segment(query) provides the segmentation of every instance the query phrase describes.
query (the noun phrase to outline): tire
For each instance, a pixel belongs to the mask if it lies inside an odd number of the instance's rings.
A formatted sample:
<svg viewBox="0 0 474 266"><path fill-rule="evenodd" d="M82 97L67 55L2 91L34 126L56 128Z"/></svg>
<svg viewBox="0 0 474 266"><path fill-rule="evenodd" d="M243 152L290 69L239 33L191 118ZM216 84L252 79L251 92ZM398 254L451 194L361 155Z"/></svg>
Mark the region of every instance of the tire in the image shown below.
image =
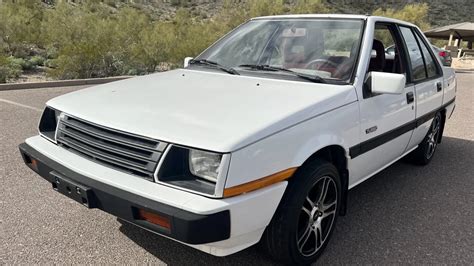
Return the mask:
<svg viewBox="0 0 474 266"><path fill-rule="evenodd" d="M314 262L322 253L330 239L339 214L341 203L341 184L338 171L333 164L317 159L302 167L291 179L281 202L270 224L267 228L262 238L261 245L273 259L288 264L306 265Z"/></svg>
<svg viewBox="0 0 474 266"><path fill-rule="evenodd" d="M432 122L427 134L423 140L415 150L407 156L407 161L414 164L419 165L427 165L433 158L441 138L442 131L441 129L443 125L443 118L440 112L435 114Z"/></svg>

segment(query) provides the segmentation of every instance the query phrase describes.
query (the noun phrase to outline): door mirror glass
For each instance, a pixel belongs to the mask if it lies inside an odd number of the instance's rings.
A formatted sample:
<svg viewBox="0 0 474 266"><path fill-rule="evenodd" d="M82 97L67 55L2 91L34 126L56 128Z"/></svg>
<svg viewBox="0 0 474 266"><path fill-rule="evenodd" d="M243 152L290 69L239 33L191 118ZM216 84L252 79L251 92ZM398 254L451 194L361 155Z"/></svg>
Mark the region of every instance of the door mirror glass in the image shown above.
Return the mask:
<svg viewBox="0 0 474 266"><path fill-rule="evenodd" d="M384 72L370 72L371 88L371 92L377 94L399 94L403 93L405 87L406 79L405 75L401 74L388 73Z"/></svg>
<svg viewBox="0 0 474 266"><path fill-rule="evenodd" d="M185 57L183 66L186 67L188 66L190 61L193 60L193 57Z"/></svg>

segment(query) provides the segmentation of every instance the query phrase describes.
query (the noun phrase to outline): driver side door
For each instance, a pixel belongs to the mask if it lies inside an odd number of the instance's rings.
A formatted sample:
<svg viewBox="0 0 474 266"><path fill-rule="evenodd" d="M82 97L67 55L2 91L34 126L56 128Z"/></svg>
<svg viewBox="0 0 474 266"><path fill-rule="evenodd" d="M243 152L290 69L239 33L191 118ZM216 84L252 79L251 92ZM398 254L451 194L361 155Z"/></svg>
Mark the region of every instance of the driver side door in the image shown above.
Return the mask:
<svg viewBox="0 0 474 266"><path fill-rule="evenodd" d="M403 155L410 140L413 130L413 124L415 117L414 84L406 84L402 94L372 94L370 86L365 86L363 96L360 100L360 144L350 148L351 170L350 185L354 186L368 178L399 158ZM406 74L406 60L399 31L395 24L387 23L376 23L371 61L367 73L368 80L365 85L370 84L371 71L401 74ZM386 57L385 48L390 45L395 45L395 57Z"/></svg>

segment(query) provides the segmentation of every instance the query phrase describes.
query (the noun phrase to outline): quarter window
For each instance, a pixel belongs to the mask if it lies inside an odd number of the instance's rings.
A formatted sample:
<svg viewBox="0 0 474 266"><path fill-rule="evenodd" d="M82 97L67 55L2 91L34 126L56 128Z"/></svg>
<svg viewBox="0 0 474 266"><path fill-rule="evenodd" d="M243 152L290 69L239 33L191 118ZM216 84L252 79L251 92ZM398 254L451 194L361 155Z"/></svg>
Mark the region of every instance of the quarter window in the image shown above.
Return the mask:
<svg viewBox="0 0 474 266"><path fill-rule="evenodd" d="M429 49L417 34L416 37L416 38L421 47L422 52L425 60L426 67L428 78L430 78L434 77L438 75L438 73L435 61L433 60L435 60L432 56L428 49Z"/></svg>

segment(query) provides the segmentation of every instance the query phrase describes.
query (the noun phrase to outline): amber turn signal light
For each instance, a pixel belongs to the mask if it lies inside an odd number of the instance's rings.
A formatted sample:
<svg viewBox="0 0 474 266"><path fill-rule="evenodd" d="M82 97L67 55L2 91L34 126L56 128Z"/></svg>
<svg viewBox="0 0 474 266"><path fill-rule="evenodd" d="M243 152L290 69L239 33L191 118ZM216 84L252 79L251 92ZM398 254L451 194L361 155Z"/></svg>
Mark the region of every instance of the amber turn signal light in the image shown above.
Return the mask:
<svg viewBox="0 0 474 266"><path fill-rule="evenodd" d="M33 170L36 172L40 171L38 169L38 161L35 159L28 156L26 156L25 160L27 165Z"/></svg>
<svg viewBox="0 0 474 266"><path fill-rule="evenodd" d="M263 178L236 186L224 189L224 194L223 192L224 197L231 197L263 188L282 181L286 180L292 176L296 172L297 168L290 168L265 177Z"/></svg>
<svg viewBox="0 0 474 266"><path fill-rule="evenodd" d="M142 209L138 209L138 219L144 220L156 225L163 227L169 230L171 230L171 225L170 218L154 213L152 213Z"/></svg>

